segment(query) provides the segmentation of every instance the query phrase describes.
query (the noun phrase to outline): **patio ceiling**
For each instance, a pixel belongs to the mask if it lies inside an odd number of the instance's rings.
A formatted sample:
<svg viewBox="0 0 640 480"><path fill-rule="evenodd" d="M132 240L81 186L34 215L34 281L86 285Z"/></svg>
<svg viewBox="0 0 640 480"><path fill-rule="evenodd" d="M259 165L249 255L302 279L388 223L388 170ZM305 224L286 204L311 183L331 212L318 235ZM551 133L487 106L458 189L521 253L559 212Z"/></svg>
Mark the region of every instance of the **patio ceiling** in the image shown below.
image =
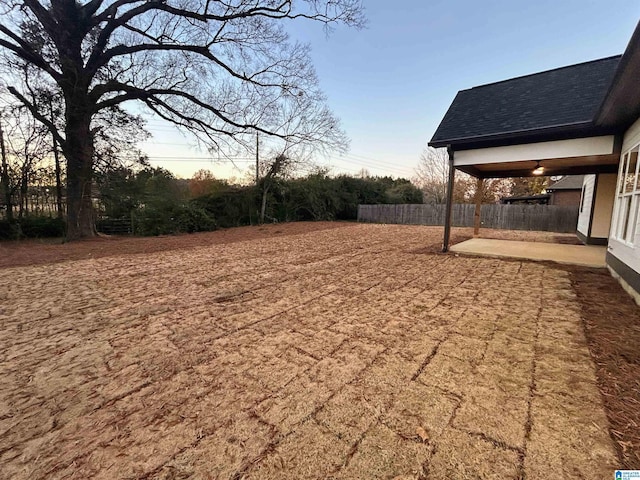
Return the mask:
<svg viewBox="0 0 640 480"><path fill-rule="evenodd" d="M540 142L487 148L473 149L455 151L453 160L455 168L480 178L496 178L533 176L533 170L538 166L545 167L544 175L569 175L603 173L615 173L619 162L621 145L620 137L612 135L599 136Z"/></svg>

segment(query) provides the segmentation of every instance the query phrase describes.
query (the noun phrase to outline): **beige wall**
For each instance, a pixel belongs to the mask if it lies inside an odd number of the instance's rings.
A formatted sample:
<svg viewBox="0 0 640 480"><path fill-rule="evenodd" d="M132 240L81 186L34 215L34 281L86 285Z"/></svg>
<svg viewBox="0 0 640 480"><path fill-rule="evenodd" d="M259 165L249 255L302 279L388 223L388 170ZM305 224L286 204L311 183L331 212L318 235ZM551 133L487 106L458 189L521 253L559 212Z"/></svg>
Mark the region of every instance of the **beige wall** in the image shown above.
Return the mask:
<svg viewBox="0 0 640 480"><path fill-rule="evenodd" d="M598 238L608 238L610 229L613 209L615 198L615 192L617 181L617 174L600 174L598 179L594 212L593 222L592 226L591 237Z"/></svg>

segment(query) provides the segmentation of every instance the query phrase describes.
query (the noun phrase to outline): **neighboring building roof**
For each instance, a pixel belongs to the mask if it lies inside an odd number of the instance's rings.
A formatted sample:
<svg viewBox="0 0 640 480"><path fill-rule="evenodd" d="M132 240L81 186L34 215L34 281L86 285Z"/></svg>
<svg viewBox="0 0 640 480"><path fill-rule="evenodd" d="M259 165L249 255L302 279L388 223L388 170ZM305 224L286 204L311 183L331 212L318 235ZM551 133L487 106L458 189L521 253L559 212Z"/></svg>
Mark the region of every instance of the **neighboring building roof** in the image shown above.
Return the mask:
<svg viewBox="0 0 640 480"><path fill-rule="evenodd" d="M546 188L547 191L568 190L582 190L584 175L569 175L562 178L556 182L552 184Z"/></svg>
<svg viewBox="0 0 640 480"><path fill-rule="evenodd" d="M518 196L506 197L502 197L499 201L503 204L507 204L523 202L548 203L551 197L551 194L539 194L541 195Z"/></svg>
<svg viewBox="0 0 640 480"><path fill-rule="evenodd" d="M618 55L575 65L568 66L463 90L458 93L429 144L438 148L450 144L462 144L475 141L520 136L534 132L564 129L574 132L581 128L586 129L594 127L594 120L608 92L622 56Z"/></svg>

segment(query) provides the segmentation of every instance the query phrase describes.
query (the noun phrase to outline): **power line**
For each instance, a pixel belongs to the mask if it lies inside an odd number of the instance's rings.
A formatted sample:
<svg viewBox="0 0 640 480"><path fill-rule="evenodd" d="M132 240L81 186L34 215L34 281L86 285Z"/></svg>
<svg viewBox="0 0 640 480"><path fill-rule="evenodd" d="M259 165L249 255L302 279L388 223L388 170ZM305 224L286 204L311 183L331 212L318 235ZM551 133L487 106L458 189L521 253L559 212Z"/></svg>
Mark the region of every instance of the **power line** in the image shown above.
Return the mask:
<svg viewBox="0 0 640 480"><path fill-rule="evenodd" d="M405 166L392 163L383 162L379 162L371 160L367 160L349 157L343 159L343 161L346 161L369 166L380 168L397 170L401 170L403 171L411 169L411 167L407 167Z"/></svg>
<svg viewBox="0 0 640 480"><path fill-rule="evenodd" d="M191 148L195 146L192 144L184 143L160 142L146 141L145 141L139 143L142 143L150 145L166 145L181 146Z"/></svg>
<svg viewBox="0 0 640 480"><path fill-rule="evenodd" d="M368 168L380 170L389 172L393 172L397 175L401 175L405 176L409 174L409 172L401 167L389 167L366 163L367 162L347 159L341 159L331 158L331 160L338 162L344 162L349 163L353 165L358 165L364 168Z"/></svg>
<svg viewBox="0 0 640 480"><path fill-rule="evenodd" d="M149 161L160 161L183 162L196 162L219 163L252 163L252 160L244 159L221 159L198 157L178 157L164 156L160 157L153 156L149 157Z"/></svg>

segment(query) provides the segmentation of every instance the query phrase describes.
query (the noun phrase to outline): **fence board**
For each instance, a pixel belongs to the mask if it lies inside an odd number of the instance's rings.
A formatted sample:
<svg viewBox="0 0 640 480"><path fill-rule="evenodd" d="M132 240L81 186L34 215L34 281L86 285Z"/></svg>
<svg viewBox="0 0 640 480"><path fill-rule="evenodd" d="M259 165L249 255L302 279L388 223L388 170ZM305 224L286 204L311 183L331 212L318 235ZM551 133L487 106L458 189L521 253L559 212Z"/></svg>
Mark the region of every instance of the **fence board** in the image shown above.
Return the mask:
<svg viewBox="0 0 640 480"><path fill-rule="evenodd" d="M576 231L579 210L579 206L525 205L513 205L492 204L481 206L481 226L487 228L517 230L546 231L562 233L572 233ZM399 204L395 205L358 205L358 221L370 223L409 224L439 226L444 224L445 210L445 205L408 204ZM454 204L452 210L452 226L472 227L474 222L474 213L475 205L469 204Z"/></svg>

